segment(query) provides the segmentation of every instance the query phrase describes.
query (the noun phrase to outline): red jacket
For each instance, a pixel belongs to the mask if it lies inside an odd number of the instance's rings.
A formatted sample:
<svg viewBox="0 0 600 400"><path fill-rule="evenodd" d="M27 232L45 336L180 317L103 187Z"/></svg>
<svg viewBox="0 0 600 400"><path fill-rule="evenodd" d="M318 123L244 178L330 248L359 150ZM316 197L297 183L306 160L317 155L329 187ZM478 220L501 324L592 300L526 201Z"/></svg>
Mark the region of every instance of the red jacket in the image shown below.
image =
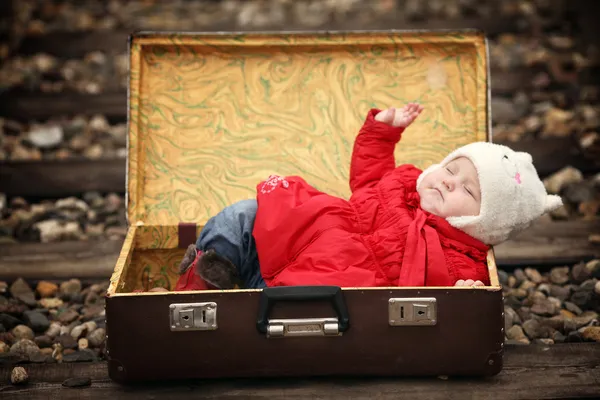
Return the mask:
<svg viewBox="0 0 600 400"><path fill-rule="evenodd" d="M453 286L458 279L480 280L489 286L486 258L488 246L452 226L445 220L422 210L415 184L421 170L411 165L395 166L394 151L404 129L389 126L373 119L379 110L371 109L355 141L350 170L351 199L347 200L318 191L298 176L283 177L273 176L257 185L258 210L253 231L262 275L268 286L312 285L334 285L344 287L416 286Z"/></svg>

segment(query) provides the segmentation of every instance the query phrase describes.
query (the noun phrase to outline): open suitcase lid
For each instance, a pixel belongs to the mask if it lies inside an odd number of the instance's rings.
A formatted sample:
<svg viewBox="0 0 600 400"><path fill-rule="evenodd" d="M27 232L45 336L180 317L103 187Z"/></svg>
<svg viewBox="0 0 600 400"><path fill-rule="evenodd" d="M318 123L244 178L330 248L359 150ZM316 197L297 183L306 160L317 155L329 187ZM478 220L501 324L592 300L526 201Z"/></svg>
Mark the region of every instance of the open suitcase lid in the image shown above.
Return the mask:
<svg viewBox="0 0 600 400"><path fill-rule="evenodd" d="M130 63L127 203L129 224L176 225L180 222L194 222L201 226L224 207L238 200L254 197L256 185L270 175L300 175L318 189L347 199L350 194L348 175L354 139L370 108L399 107L416 100L425 106L423 113L403 135L395 154L397 163L413 163L421 169L441 160L448 152L468 142L489 140L489 76L486 38L478 31L442 32L381 31L376 32L228 33L195 34L147 33L135 34L130 39Z"/></svg>

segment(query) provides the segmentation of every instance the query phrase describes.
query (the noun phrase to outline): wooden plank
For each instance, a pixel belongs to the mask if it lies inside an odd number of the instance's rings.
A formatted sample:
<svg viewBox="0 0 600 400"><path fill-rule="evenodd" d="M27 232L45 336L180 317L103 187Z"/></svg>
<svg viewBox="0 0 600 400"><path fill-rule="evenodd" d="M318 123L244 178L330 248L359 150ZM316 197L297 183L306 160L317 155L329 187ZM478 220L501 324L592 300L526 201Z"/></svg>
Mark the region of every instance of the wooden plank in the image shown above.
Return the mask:
<svg viewBox="0 0 600 400"><path fill-rule="evenodd" d="M124 193L126 189L126 160L122 158L107 158L98 160L82 159L50 160L32 161L8 161L0 162L0 192L10 196L39 197L64 197L91 191Z"/></svg>
<svg viewBox="0 0 600 400"><path fill-rule="evenodd" d="M64 280L72 278L91 279L108 279L112 273L122 245L122 240L109 240L105 239L96 241L71 241L52 243L27 243L0 245L0 279L11 281L20 277L28 280L37 279L60 279Z"/></svg>
<svg viewBox="0 0 600 400"><path fill-rule="evenodd" d="M122 240L104 240L94 241L73 241L53 243L28 243L0 245L0 278L11 281L19 277L29 280L78 278L83 279L108 279L111 275L122 245ZM592 221L560 221L552 222L540 221L513 239L494 248L498 266L503 268L525 265L542 267L546 266L567 265L594 258L600 258L600 245L590 243L588 237L590 233L600 232L600 220Z"/></svg>
<svg viewBox="0 0 600 400"><path fill-rule="evenodd" d="M120 122L126 120L127 110L127 96L126 91L111 92L94 95L79 93L73 91L60 93L40 93L17 90L11 90L0 95L0 116L27 122L32 120L43 121L53 117L64 116L71 117L79 114L89 116L100 113L113 122Z"/></svg>
<svg viewBox="0 0 600 400"><path fill-rule="evenodd" d="M132 399L165 396L176 399L183 398L244 398L261 399L290 398L329 398L336 399L359 398L397 399L401 398L422 399L515 399L519 398L560 399L595 397L600 396L600 346L595 343L580 343L549 346L536 345L520 346L507 346L503 371L497 376L485 379L481 378L442 379L428 378L312 378L204 380L173 382L155 382L131 385L119 385L108 379L106 363L27 365L31 382L28 386L20 387L6 385L0 388L3 399L25 398L29 399L64 398L115 398ZM67 390L61 386L62 381L71 377L88 377L93 381L90 387L78 390ZM11 368L3 367L0 371L0 379L4 382L8 381Z"/></svg>
<svg viewBox="0 0 600 400"><path fill-rule="evenodd" d="M531 154L533 162L540 177L544 178L561 169L568 165L578 169L585 174L600 172L600 159L591 159L585 155L574 137L569 136L567 137L550 137L542 139L528 140L522 140L515 142L511 142L507 140L492 140L496 143L505 145L516 151L522 151Z"/></svg>
<svg viewBox="0 0 600 400"><path fill-rule="evenodd" d="M279 26L260 28L242 27L233 22L217 24L209 27L199 27L198 32L267 31L288 31L325 30L329 31L368 30L386 30L390 29L403 30L446 30L475 29L484 31L488 36L494 36L502 33L515 32L519 30L518 21L513 18L504 17L498 18L467 18L455 20L439 19L430 19L426 21L412 22L404 21L400 18L387 16L371 22L364 22L359 16L358 20L348 19L341 21L329 21L325 24L307 29L306 25L295 23ZM111 54L123 53L127 51L130 30L121 30L113 31L107 30L105 31L75 32L53 32L43 35L27 36L22 42L18 50L22 55L31 55L41 52L64 58L81 58L87 53L93 51L101 51ZM70 43L66 47L64 43Z"/></svg>
<svg viewBox="0 0 600 400"><path fill-rule="evenodd" d="M567 265L600 257L600 245L589 242L589 234L600 232L600 219L586 220L544 222L538 222L514 238L495 247L495 252L497 259L497 263L500 267L504 267L528 265L545 266Z"/></svg>

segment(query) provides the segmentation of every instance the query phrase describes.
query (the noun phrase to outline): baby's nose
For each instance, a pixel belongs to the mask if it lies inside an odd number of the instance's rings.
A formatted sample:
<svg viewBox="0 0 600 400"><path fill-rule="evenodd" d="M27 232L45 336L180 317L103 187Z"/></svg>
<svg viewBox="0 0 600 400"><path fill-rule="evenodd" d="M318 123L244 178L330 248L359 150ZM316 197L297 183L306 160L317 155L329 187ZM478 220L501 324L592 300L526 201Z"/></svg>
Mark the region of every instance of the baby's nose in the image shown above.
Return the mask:
<svg viewBox="0 0 600 400"><path fill-rule="evenodd" d="M451 179L447 179L443 181L443 183L445 186L447 190L452 191L454 188L455 187L454 183Z"/></svg>

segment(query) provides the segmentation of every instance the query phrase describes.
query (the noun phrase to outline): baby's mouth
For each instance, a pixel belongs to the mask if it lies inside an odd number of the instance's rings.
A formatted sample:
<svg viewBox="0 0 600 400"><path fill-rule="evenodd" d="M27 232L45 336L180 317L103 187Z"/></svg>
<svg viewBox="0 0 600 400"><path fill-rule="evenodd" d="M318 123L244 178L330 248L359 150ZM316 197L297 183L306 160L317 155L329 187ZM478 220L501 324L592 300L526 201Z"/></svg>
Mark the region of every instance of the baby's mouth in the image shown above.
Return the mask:
<svg viewBox="0 0 600 400"><path fill-rule="evenodd" d="M442 190L438 190L440 189L434 187L433 189L438 192L440 196L442 199L443 201L444 199L444 197L441 191Z"/></svg>

